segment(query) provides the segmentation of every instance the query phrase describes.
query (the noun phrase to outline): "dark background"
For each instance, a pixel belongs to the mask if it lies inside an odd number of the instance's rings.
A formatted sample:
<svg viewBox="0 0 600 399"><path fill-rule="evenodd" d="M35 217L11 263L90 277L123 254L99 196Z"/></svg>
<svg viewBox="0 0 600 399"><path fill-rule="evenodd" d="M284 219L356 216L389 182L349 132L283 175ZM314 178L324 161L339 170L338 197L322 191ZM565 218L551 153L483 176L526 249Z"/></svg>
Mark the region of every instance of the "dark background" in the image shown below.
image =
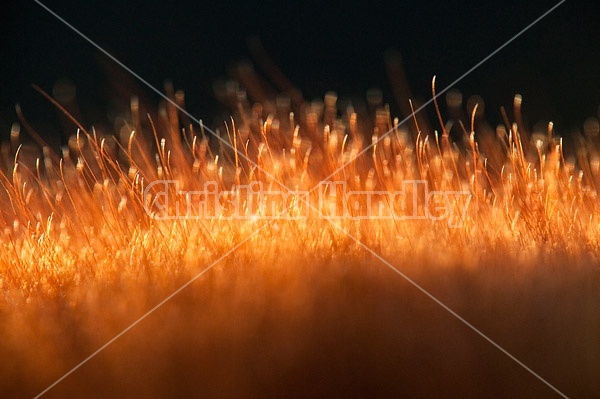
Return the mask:
<svg viewBox="0 0 600 399"><path fill-rule="evenodd" d="M328 90L335 90L342 96L363 97L369 87L383 88L385 97L397 115L398 107L390 92L384 64L384 52L391 48L401 51L409 83L416 97L429 100L431 77L437 75L438 89L442 89L554 5L558 1L422 1L313 3L269 2L238 3L189 1L92 1L84 2L47 0L45 4L156 87L162 90L164 79L172 79L176 88L185 89L188 111L210 124L218 122L218 105L211 86L218 77L226 76L232 63L249 56L247 38L256 35L281 69L308 99L319 98ZM457 85L465 96L480 94L486 101L486 115L493 124L500 121L500 105L511 106L514 93L523 93L525 113L530 124L540 120L554 120L558 134L566 134L581 125L585 118L597 115L600 102L600 50L599 7L596 3L569 0ZM54 81L66 77L75 83L84 124L105 123L114 93L109 90L111 77L101 65L115 65L91 45L33 1L28 0L3 12L0 81L0 127L5 138L15 117L14 104L19 103L30 122L43 134L64 139L68 133L63 132L52 106L30 87L33 82L51 93ZM140 83L138 91L152 101L159 102L159 97Z"/></svg>

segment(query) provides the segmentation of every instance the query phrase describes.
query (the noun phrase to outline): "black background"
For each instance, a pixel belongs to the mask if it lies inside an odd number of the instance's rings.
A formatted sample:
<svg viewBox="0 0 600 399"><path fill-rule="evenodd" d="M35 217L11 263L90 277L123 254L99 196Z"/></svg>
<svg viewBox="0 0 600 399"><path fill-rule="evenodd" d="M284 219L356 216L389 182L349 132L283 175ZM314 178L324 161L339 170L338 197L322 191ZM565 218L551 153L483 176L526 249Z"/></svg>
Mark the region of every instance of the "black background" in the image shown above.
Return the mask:
<svg viewBox="0 0 600 399"><path fill-rule="evenodd" d="M233 62L249 57L246 40L257 35L280 68L308 99L319 98L328 90L335 90L342 96L363 97L368 87L384 88L385 100L397 111L385 72L384 51L395 48L401 52L410 85L415 96L427 100L430 96L431 77L437 75L439 90L445 87L553 6L557 1L422 1L313 3L307 2L248 2L244 3L173 1L53 1L47 0L46 5L157 88L162 89L164 80L171 79L177 89L185 89L188 111L209 123L218 123L218 105L211 88L216 78L226 75ZM525 112L530 123L542 120L554 120L559 134L566 134L581 125L585 118L597 115L600 102L600 13L596 3L569 0L455 86L466 95L479 94L486 100L486 115L493 124L500 120L498 108L502 105L511 106L514 93L523 94ZM102 64L115 65L91 45L33 1L28 0L10 9L5 6L2 24L2 60L0 68L0 127L4 138L15 118L14 105L19 102L29 120L42 134L63 138L73 132L62 132L54 108L30 87L33 82L50 92L55 81L66 76L75 83L85 124L104 123L111 99L108 82L111 78ZM158 102L158 96L139 83L138 93Z"/></svg>

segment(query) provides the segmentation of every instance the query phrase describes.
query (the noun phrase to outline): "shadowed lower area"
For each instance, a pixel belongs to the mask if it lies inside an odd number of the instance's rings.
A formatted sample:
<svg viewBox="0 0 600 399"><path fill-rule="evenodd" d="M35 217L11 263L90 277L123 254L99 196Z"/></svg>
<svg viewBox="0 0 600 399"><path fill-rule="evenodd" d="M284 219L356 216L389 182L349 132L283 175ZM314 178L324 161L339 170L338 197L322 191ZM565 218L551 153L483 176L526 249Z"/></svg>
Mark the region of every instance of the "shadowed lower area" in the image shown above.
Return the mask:
<svg viewBox="0 0 600 399"><path fill-rule="evenodd" d="M304 252L300 242L295 251L276 251L276 243L259 248L243 247L164 305L45 394L46 398L79 397L98 398L111 397L150 398L185 397L451 397L455 398L502 397L550 398L560 396L372 256L349 246L345 254L324 258L318 253ZM597 339L600 326L598 270L592 263L578 262L567 265L568 258L546 258L540 253L536 265L512 255L504 257L500 252L439 261L438 256L386 249L381 254L394 265L569 397L597 398L600 388L596 376L600 361ZM137 284L115 282L89 287L81 304L68 304L59 299L26 303L2 311L2 367L0 389L3 398L33 397L130 324L199 269L187 267L167 284L156 274Z"/></svg>

